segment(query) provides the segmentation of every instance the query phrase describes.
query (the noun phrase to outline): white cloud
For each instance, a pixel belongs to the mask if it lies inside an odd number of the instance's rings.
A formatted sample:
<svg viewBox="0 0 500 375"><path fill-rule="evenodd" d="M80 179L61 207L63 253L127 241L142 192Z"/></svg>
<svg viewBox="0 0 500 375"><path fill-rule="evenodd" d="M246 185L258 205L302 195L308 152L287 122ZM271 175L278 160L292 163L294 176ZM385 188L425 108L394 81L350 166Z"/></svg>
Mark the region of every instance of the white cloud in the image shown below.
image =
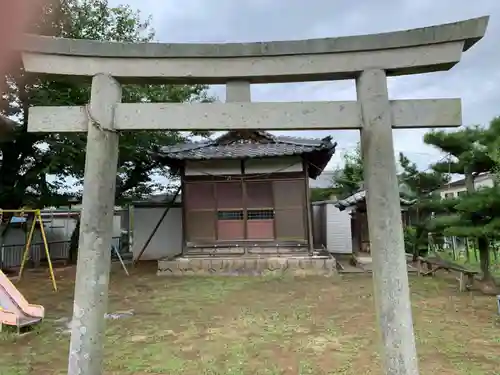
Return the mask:
<svg viewBox="0 0 500 375"><path fill-rule="evenodd" d="M491 15L488 31L484 39L464 55L462 62L448 72L402 77L390 79L389 90L391 98L425 98L462 97L464 124L486 124L495 116L500 115L500 71L498 41L500 34L500 1L484 0L473 2L462 0L386 0L382 1L359 0L354 3L350 0L277 0L273 1L257 0L185 0L181 2L154 0L128 0L131 6L154 16L153 23L157 33L157 40L165 42L238 42L300 39L374 33L427 26L487 15ZM252 90L253 101L329 100L355 100L355 93L353 81L276 85L256 85ZM400 130L394 132L396 151L403 151L422 168L441 157L437 151L423 144L421 140L424 130ZM354 132L331 132L339 144L339 152L332 163L337 163L342 153L355 146L359 136ZM300 135L323 137L330 132L304 132ZM223 87L214 87L212 91L224 98Z"/></svg>

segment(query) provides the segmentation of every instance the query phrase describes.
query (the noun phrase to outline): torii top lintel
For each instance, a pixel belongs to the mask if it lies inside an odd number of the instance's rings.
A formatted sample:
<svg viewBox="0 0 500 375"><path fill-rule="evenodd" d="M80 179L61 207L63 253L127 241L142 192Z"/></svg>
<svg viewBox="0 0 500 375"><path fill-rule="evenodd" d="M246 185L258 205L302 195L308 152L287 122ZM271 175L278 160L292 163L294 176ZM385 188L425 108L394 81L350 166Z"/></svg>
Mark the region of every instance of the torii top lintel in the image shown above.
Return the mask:
<svg viewBox="0 0 500 375"><path fill-rule="evenodd" d="M201 44L134 43L105 42L88 40L79 40L27 35L21 47L25 69L29 72L52 75L71 75L89 78L100 73L108 73L123 82L140 82L199 83L222 84L232 80L242 80L253 83L268 83L347 79L355 78L361 71L372 68L384 69L388 75L398 75L422 73L449 69L459 62L462 52L468 49L484 36L490 17L486 16L458 22L416 29L377 34L306 40L249 43Z"/></svg>

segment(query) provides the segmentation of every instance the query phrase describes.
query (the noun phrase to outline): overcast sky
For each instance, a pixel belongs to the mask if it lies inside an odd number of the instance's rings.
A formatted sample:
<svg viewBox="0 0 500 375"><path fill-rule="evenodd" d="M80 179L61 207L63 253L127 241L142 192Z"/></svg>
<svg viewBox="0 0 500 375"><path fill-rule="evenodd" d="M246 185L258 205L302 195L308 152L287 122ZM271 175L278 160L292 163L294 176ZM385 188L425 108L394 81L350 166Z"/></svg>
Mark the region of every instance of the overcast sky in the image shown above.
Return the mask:
<svg viewBox="0 0 500 375"><path fill-rule="evenodd" d="M486 124L495 116L500 115L500 0L481 0L477 1L455 0L241 0L127 0L133 8L141 10L144 15L152 15L157 40L163 42L247 42L330 37L383 32L434 25L486 15L492 16L485 38L465 54L461 62L450 71L394 78L389 80L389 92L391 99L432 98L461 97L463 102L463 124ZM355 100L354 81L338 81L301 84L287 84L257 85L252 88L252 101ZM423 130L400 130L394 132L396 151L403 151L422 168L442 157L437 151L423 144L422 139ZM331 132L315 131L311 132L293 132L302 136L321 137L331 134L338 143L338 151L330 166L337 164L342 154L355 146L359 138L358 132L348 131ZM213 87L213 91L222 101L224 97L223 87ZM112 5L126 1L111 0Z"/></svg>

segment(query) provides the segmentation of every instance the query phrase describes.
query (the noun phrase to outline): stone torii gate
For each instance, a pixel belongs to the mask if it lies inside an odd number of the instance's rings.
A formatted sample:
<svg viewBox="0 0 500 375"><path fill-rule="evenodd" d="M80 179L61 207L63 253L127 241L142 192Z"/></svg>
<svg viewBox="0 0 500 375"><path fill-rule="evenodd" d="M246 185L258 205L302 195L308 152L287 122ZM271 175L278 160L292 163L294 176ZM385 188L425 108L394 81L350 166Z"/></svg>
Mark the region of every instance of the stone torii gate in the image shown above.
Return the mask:
<svg viewBox="0 0 500 375"><path fill-rule="evenodd" d="M365 182L367 186L368 221L373 259L375 303L381 333L385 373L393 375L418 375L418 370L401 221L392 128L429 128L461 125L461 99L413 100L389 100L386 77L451 69L460 60L462 53L483 37L488 23L488 16L455 23L405 31L371 35L282 42L211 44L140 44L61 39L28 35L22 50L26 72L57 76L66 75L92 79L91 101L86 107L33 107L29 113L29 132L88 132L84 191L79 250L68 375L98 375L102 373L102 345L109 279L111 234L118 152L118 132L140 130L226 130L238 128L275 130L324 129L360 129ZM254 83L297 82L342 79L356 79L357 102L250 103L250 85ZM227 102L207 104L121 104L121 83L224 83L227 88Z"/></svg>

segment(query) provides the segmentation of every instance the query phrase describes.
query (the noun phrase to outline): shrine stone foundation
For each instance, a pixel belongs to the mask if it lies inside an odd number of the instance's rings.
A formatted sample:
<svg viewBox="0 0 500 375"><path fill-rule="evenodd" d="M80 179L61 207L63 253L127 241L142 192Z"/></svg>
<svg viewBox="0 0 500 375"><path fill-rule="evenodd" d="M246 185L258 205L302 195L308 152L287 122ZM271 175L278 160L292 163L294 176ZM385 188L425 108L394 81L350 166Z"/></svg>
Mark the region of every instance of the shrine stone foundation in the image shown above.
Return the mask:
<svg viewBox="0 0 500 375"><path fill-rule="evenodd" d="M238 276L296 276L300 277L307 276L334 276L337 274L335 258L326 256L311 256L269 257L262 257L220 258L216 257L210 258L178 258L174 260L159 260L158 275L176 276L201 275Z"/></svg>
<svg viewBox="0 0 500 375"><path fill-rule="evenodd" d="M488 16L454 23L418 29L380 34L281 42L210 44L117 43L27 36L21 49L26 72L58 77L69 76L92 81L92 93L89 105L81 107L30 107L28 123L31 132L88 132L87 152L79 251L68 375L102 375L102 347L108 291L112 222L119 132L143 130L215 130L248 129L275 130L360 129L367 200L368 222L373 262L373 274L377 319L381 334L381 349L385 373L392 375L417 375L418 369L401 221L399 196L392 133L393 128L435 128L461 125L461 99L392 100L388 96L387 77L447 70L459 62L462 54L482 38L487 28ZM336 80L352 79L356 81L357 101L278 103L251 103L250 84ZM146 103L121 104L121 83L189 83L226 84L228 103Z"/></svg>

